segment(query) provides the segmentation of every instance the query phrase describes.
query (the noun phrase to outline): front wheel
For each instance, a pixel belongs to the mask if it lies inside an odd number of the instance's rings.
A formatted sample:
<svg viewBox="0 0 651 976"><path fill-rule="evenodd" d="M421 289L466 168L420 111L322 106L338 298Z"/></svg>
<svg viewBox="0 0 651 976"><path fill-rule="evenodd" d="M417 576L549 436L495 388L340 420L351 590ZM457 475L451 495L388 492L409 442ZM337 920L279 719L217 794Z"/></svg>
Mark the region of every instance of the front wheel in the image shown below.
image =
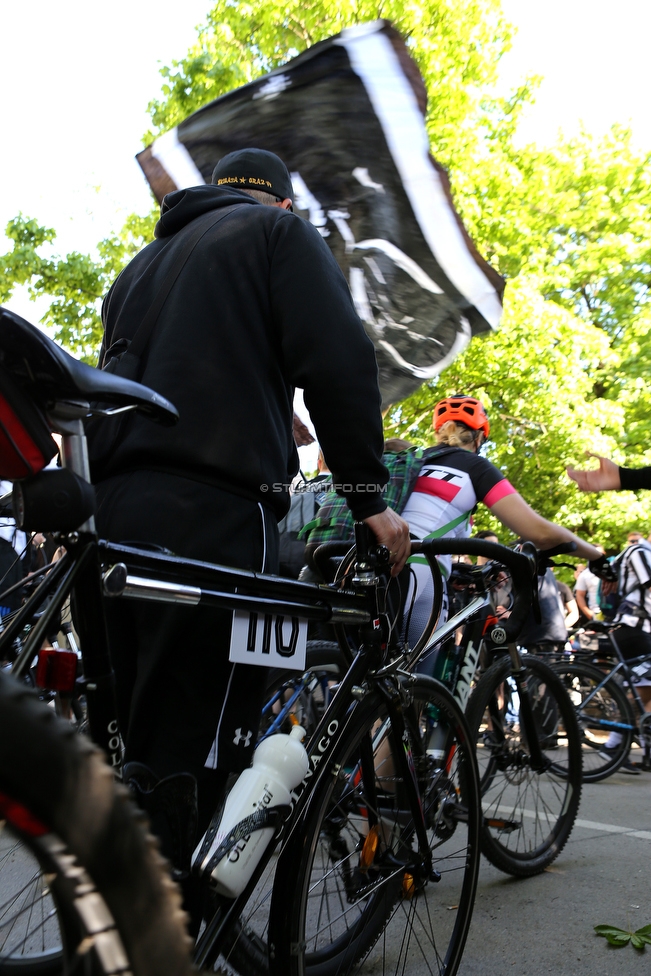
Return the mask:
<svg viewBox="0 0 651 976"><path fill-rule="evenodd" d="M125 789L116 786L111 772L89 741L76 734L68 722L61 721L29 691L6 676L0 679L0 889L0 975L5 976L83 973L92 976L116 976L130 972L134 976L190 976L189 940L186 934L179 894L164 870L165 865Z"/></svg>
<svg viewBox="0 0 651 976"><path fill-rule="evenodd" d="M407 729L405 737L395 741L386 703L371 693L355 708L329 766L331 775L321 781L305 812L301 830L290 839L282 854L273 895L271 939L276 971L291 976L336 976L363 971L402 973L418 969L441 976L454 976L462 957L472 913L478 873L479 798L473 745L461 712L445 688L428 678L411 678L403 688L403 708ZM413 816L404 782L396 773L396 751L406 749L410 755L424 810L431 866L426 865L416 838ZM447 730L444 760L436 760L426 751L435 726ZM289 898L283 879L293 882ZM305 951L291 952L292 945Z"/></svg>
<svg viewBox="0 0 651 976"><path fill-rule="evenodd" d="M521 705L509 658L497 661L483 675L469 700L467 712L468 722L476 743L483 811L481 846L485 857L499 869L511 875L525 877L540 873L558 856L571 833L578 810L581 792L581 742L574 709L561 680L548 665L533 656L525 655L523 661L526 671L524 687L529 699L543 760L542 767L536 769L521 721Z"/></svg>
<svg viewBox="0 0 651 976"><path fill-rule="evenodd" d="M583 782L597 782L613 774L629 755L635 724L632 710L625 692L615 676L607 679L607 675L596 667L580 662L561 662L552 666L563 683L575 708L580 731L583 759ZM612 731L620 735L620 742L609 749L607 744Z"/></svg>

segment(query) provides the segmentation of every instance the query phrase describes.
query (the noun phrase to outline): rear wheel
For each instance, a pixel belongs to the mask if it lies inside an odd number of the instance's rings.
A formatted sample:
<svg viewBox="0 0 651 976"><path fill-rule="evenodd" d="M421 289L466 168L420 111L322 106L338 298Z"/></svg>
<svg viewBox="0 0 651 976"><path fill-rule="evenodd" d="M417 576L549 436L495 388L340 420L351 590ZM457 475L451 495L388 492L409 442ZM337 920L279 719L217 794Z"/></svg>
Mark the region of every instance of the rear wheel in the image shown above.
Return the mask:
<svg viewBox="0 0 651 976"><path fill-rule="evenodd" d="M543 767L536 770L521 722L520 702L509 658L502 659L491 666L481 678L468 703L468 722L476 743L483 813L481 832L482 853L499 869L515 876L530 876L542 872L559 854L571 833L578 810L581 792L581 744L574 709L561 680L544 662L526 654L523 659L526 670L525 682L543 756Z"/></svg>
<svg viewBox="0 0 651 976"><path fill-rule="evenodd" d="M309 803L302 826L283 853L272 913L273 942L277 968L293 976L330 976L361 971L363 964L386 973L403 973L419 966L427 973L454 975L460 962L472 914L478 871L478 792L472 743L464 720L449 693L434 681L418 678L410 680L406 697L407 741L394 742L385 703L371 694L357 706L330 765L333 775L323 779ZM410 746L425 816L433 873L421 861L403 781L396 774L395 751ZM434 721L448 728L446 761L436 761L425 751ZM293 882L291 899L283 891L284 881L291 875ZM287 951L291 945L304 947L304 954Z"/></svg>
<svg viewBox="0 0 651 976"><path fill-rule="evenodd" d="M302 725L309 739L329 702L332 687L337 684L347 669L340 647L336 642L322 641L308 641L306 656L306 673L272 668L269 672L265 702L261 719L259 739L278 732L288 733L294 725Z"/></svg>
<svg viewBox="0 0 651 976"><path fill-rule="evenodd" d="M597 782L613 774L628 756L630 751L635 723L631 707L624 690L615 677L601 687L607 676L597 668L580 662L568 663L561 662L552 667L563 683L574 706L580 730L583 759L583 782ZM610 750L605 748L611 732L619 733L621 741Z"/></svg>

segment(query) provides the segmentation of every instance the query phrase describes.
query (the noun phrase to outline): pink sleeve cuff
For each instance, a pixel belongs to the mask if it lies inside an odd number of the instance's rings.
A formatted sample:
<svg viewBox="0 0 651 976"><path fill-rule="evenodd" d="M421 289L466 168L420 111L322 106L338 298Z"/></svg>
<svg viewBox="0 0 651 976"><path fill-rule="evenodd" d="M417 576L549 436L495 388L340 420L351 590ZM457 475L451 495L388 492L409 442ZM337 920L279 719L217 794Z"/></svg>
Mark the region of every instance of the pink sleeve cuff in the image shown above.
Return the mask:
<svg viewBox="0 0 651 976"><path fill-rule="evenodd" d="M490 490L482 500L489 508L491 507L500 500L508 495L517 493L516 489L511 484L507 479L501 481Z"/></svg>

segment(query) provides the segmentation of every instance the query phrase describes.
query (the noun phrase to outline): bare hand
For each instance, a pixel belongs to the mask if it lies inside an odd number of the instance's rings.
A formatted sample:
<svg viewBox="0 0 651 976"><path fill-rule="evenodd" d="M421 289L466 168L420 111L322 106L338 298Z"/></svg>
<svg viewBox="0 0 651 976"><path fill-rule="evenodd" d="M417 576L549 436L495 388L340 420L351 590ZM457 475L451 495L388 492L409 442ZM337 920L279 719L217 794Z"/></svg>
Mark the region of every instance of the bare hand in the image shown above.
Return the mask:
<svg viewBox="0 0 651 976"><path fill-rule="evenodd" d="M614 462L602 456L587 451L585 456L598 458L600 468L593 470L578 470L570 467L566 469L569 477L576 482L580 490L586 492L594 492L608 490L621 490L621 484L619 468Z"/></svg>
<svg viewBox="0 0 651 976"><path fill-rule="evenodd" d="M411 548L408 523L403 519L390 507L383 512L369 517L363 520L373 532L377 540L378 544L386 546L389 550L392 576L396 576L403 568L410 554Z"/></svg>

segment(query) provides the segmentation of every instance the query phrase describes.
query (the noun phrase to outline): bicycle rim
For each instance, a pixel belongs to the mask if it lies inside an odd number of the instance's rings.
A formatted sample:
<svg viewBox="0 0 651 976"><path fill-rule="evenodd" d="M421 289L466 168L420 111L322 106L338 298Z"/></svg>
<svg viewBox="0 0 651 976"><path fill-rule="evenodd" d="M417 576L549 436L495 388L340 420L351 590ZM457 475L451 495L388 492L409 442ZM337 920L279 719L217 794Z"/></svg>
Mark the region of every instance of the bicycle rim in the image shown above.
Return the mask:
<svg viewBox="0 0 651 976"><path fill-rule="evenodd" d="M13 973L34 976L60 972L63 964L62 939L56 907L49 885L38 861L16 832L5 822L0 834L0 973Z"/></svg>
<svg viewBox="0 0 651 976"><path fill-rule="evenodd" d="M283 865L292 865L294 881L291 899L284 897L282 884L276 885L272 926L274 946L303 945L306 950L281 963L291 976L338 976L345 973L403 973L417 966L419 972L451 976L457 971L466 939L475 896L478 866L478 797L473 749L460 713L448 693L431 680L413 679L410 691L412 720L409 725L414 764L424 806L433 867L440 880L431 880L416 866L414 826L401 780L395 775L394 748L384 705L372 695L357 709L332 763L336 775L324 780L310 802L304 821L305 832L283 851ZM448 760L442 767L425 752L434 708L450 730ZM361 770L361 750L371 736L373 743L373 786L370 791ZM375 830L369 830L369 810L374 810L379 821Z"/></svg>
<svg viewBox="0 0 651 976"><path fill-rule="evenodd" d="M624 690L614 677L604 687L599 688L606 675L597 668L579 662L554 664L553 669L560 677L574 706L580 731L583 763L583 782L597 782L613 774L627 757L631 747L634 722L632 711ZM611 754L602 753L612 731L618 732L622 739Z"/></svg>
<svg viewBox="0 0 651 976"><path fill-rule="evenodd" d="M530 876L541 872L557 857L570 835L578 810L581 791L581 749L579 732L572 704L560 680L548 666L527 654L524 661L527 671L526 683L544 761L543 769L534 770L528 744L520 723L519 699L509 659L498 661L481 678L468 704L468 721L476 743L483 813L481 836L482 853L499 869L515 876Z"/></svg>

